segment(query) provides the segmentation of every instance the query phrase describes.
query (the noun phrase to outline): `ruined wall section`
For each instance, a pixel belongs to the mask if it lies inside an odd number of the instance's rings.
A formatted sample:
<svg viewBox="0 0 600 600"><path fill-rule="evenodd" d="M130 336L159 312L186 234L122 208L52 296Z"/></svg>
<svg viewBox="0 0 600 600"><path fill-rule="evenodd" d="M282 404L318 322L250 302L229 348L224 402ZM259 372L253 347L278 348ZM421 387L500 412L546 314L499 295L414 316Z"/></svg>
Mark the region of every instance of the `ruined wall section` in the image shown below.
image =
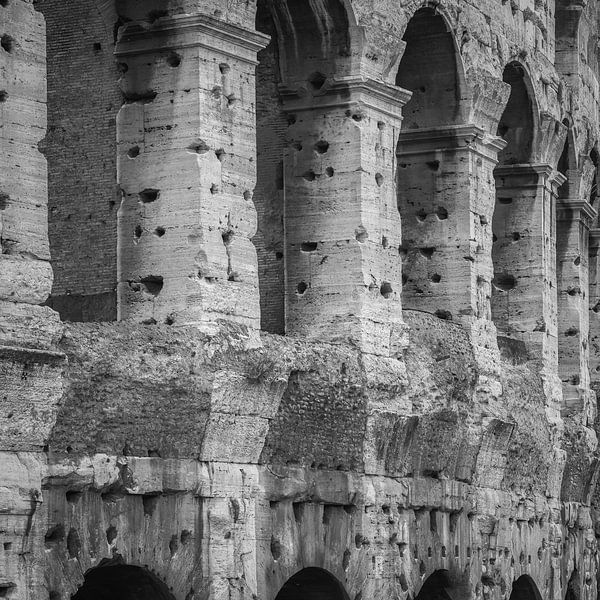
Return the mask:
<svg viewBox="0 0 600 600"><path fill-rule="evenodd" d="M48 79L48 131L42 147L48 161L49 209L49 235L55 277L50 303L67 321L108 321L116 319L117 224L118 195L116 171L116 115L122 103L122 95L117 85L119 74L114 52L115 22L111 22L99 10L94 0L77 1L45 0L38 3L47 23Z"/></svg>

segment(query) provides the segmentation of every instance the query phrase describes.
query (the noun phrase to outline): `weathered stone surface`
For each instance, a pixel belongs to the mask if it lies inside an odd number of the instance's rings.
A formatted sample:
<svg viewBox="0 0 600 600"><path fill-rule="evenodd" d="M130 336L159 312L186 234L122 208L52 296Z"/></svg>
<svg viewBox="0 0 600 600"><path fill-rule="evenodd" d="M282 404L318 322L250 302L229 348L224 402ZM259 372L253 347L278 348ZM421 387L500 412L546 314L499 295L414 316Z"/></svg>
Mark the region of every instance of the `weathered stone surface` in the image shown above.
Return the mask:
<svg viewBox="0 0 600 600"><path fill-rule="evenodd" d="M102 597L173 600L359 600L363 599L596 600L600 528L596 391L600 391L599 146L599 9L595 2L363 0L167 0L10 0L0 3L0 146L4 148L0 196L0 596L17 600L98 600ZM52 282L51 264L58 274L53 295L44 307Z"/></svg>

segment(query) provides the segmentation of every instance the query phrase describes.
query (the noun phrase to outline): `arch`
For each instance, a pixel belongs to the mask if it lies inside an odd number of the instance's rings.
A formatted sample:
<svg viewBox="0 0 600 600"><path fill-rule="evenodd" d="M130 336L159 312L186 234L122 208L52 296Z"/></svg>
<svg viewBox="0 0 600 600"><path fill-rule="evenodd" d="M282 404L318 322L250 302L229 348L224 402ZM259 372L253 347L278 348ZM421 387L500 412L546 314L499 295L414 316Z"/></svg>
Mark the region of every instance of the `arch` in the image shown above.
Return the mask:
<svg viewBox="0 0 600 600"><path fill-rule="evenodd" d="M424 7L416 11L408 23L403 38L406 43L406 47L399 65L396 77L396 85L412 92L412 97L403 110L404 119L403 130L426 128L463 123L468 113L467 100L468 94L464 70L454 37L445 18L435 8Z"/></svg>
<svg viewBox="0 0 600 600"><path fill-rule="evenodd" d="M522 575L513 582L511 593L509 600L543 600L537 586L531 576L527 575Z"/></svg>
<svg viewBox="0 0 600 600"><path fill-rule="evenodd" d="M468 586L462 581L454 579L448 570L437 570L426 579L415 599L416 600L455 600L458 598L466 598L470 596Z"/></svg>
<svg viewBox="0 0 600 600"><path fill-rule="evenodd" d="M325 77L340 73L342 65L351 54L352 41L351 28L355 21L351 6L348 0L304 0L259 0L257 12L267 9L271 13L277 33L277 41L280 57L280 74L283 81L296 80L305 80L316 74Z"/></svg>
<svg viewBox="0 0 600 600"><path fill-rule="evenodd" d="M506 142L506 147L499 154L499 163L503 165L522 164L529 163L532 155L537 123L536 114L534 107L534 96L531 81L523 65L517 61L513 61L506 66L503 73L503 81L511 86L511 90L509 98L498 126L497 135L503 138Z"/></svg>
<svg viewBox="0 0 600 600"><path fill-rule="evenodd" d="M72 597L72 600L129 600L174 600L174 596L170 592L166 585L153 574L145 568L120 563L113 560L106 560L97 567L90 570L85 574L84 583Z"/></svg>
<svg viewBox="0 0 600 600"><path fill-rule="evenodd" d="M571 196L574 182L570 181L572 172L576 171L578 163L574 135L572 125L570 119L564 118L561 123L567 128L567 133L561 154L558 162L557 169L566 179L565 183L559 188L559 198L563 199Z"/></svg>
<svg viewBox="0 0 600 600"><path fill-rule="evenodd" d="M330 573L324 569L313 567L307 567L298 572L287 580L278 593L275 600L350 600L341 582Z"/></svg>

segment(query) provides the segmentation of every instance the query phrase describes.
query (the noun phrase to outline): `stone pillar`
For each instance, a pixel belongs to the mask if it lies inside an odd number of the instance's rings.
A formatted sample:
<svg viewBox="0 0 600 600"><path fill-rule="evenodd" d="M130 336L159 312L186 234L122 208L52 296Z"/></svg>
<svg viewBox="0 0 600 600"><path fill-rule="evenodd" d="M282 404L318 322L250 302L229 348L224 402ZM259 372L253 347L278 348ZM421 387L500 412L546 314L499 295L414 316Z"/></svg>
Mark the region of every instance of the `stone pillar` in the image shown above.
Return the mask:
<svg viewBox="0 0 600 600"><path fill-rule="evenodd" d="M255 75L256 55L269 38L257 32L201 14L161 17L149 27L132 23L121 29L116 52L123 76L121 82L126 101L118 116L118 178L123 194L118 227L118 304L119 318L154 323L206 325L224 319L259 329L259 303L256 253L251 240L256 228L256 212L251 198L255 183Z"/></svg>
<svg viewBox="0 0 600 600"><path fill-rule="evenodd" d="M589 357L588 341L589 337L589 300L587 296L589 285L589 254L588 241L590 224L596 216L596 212L587 201L576 199L563 199L557 209L557 284L558 306L558 372L562 382L563 396L562 415L584 414L589 401L590 381L588 365Z"/></svg>
<svg viewBox="0 0 600 600"><path fill-rule="evenodd" d="M525 356L530 360L537 360L548 373L557 373L557 305L556 282L556 200L560 186L566 178L546 164L523 164L497 167L495 171L497 197L493 223L494 243L492 254L495 272L492 289L492 317L498 330L499 344L508 343L516 352Z"/></svg>
<svg viewBox="0 0 600 600"><path fill-rule="evenodd" d="M0 528L3 534L0 549L0 597L23 600L46 597L44 585L44 525L40 518L41 484L46 458L43 450L53 425L62 390L61 374L64 367L64 356L55 350L61 335L61 325L57 314L43 304L51 293L52 277L47 230L47 162L36 146L46 133L46 30L43 16L35 10L31 0L12 0L0 4L0 143L2 159L0 163L0 390Z"/></svg>
<svg viewBox="0 0 600 600"><path fill-rule="evenodd" d="M600 392L600 228L591 228L589 234L589 362L590 386L596 393Z"/></svg>
<svg viewBox="0 0 600 600"><path fill-rule="evenodd" d="M332 342L350 341L369 353L388 355L397 349L402 328L401 301L401 231L396 199L396 183L395 146L401 123L401 108L409 98L409 93L397 87L361 77L344 77L329 82L311 91L282 89L284 108L289 116L289 148L284 161L285 197L286 333L316 340Z"/></svg>
<svg viewBox="0 0 600 600"><path fill-rule="evenodd" d="M506 143L499 138L485 134L483 130L472 124L442 128L411 130L401 133L398 148L399 206L403 221L403 239L404 271L403 308L425 311L443 318L460 321L472 330L481 332L489 329L491 284L493 273L491 258L492 236L491 225L495 199L493 171L497 163L497 155Z"/></svg>
<svg viewBox="0 0 600 600"><path fill-rule="evenodd" d="M42 15L35 11L32 4L23 0L15 0L0 7L0 23L2 27L2 47L0 51L0 105L2 125L0 135L2 159L0 169L0 344L22 347L27 346L38 348L49 346L57 324L56 316L49 308L41 307L50 294L52 282L47 226L47 167L45 157L38 151L37 144L46 134L46 94L45 23Z"/></svg>

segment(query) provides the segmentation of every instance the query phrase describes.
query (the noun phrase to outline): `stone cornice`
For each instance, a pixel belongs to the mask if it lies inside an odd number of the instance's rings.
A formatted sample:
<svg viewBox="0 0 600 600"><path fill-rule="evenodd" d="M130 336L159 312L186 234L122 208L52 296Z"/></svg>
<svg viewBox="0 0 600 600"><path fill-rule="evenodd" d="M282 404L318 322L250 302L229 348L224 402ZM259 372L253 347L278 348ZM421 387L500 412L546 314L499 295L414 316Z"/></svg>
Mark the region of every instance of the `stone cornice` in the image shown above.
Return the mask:
<svg viewBox="0 0 600 600"><path fill-rule="evenodd" d="M322 88L315 92L310 92L305 86L295 87L285 84L279 86L280 95L283 101L283 110L287 112L297 112L326 109L331 110L350 107L359 104L376 110L396 119L401 119L401 108L410 100L412 93L402 88L358 75L360 76L349 76L326 80Z"/></svg>
<svg viewBox="0 0 600 600"><path fill-rule="evenodd" d="M402 145L402 150L396 154L404 156L408 154L412 155L448 150L476 150L479 154L495 159L497 154L506 146L506 142L502 138L490 135L477 125L471 124L452 125L432 128L414 129L401 131L399 138L399 149ZM489 152L485 153L480 150L484 148L493 151L493 155L488 156Z"/></svg>
<svg viewBox="0 0 600 600"><path fill-rule="evenodd" d="M592 220L597 217L598 213L587 201L576 198L572 199L563 199L557 206L557 220L571 220L575 219L579 220L588 227Z"/></svg>
<svg viewBox="0 0 600 600"><path fill-rule="evenodd" d="M251 64L257 64L256 53L268 44L270 37L257 31L248 29L204 15L179 15L162 18L150 26L145 26L139 23L129 23L122 28L116 46L115 55L120 58L157 52L186 48L201 47L215 52L224 54Z"/></svg>

